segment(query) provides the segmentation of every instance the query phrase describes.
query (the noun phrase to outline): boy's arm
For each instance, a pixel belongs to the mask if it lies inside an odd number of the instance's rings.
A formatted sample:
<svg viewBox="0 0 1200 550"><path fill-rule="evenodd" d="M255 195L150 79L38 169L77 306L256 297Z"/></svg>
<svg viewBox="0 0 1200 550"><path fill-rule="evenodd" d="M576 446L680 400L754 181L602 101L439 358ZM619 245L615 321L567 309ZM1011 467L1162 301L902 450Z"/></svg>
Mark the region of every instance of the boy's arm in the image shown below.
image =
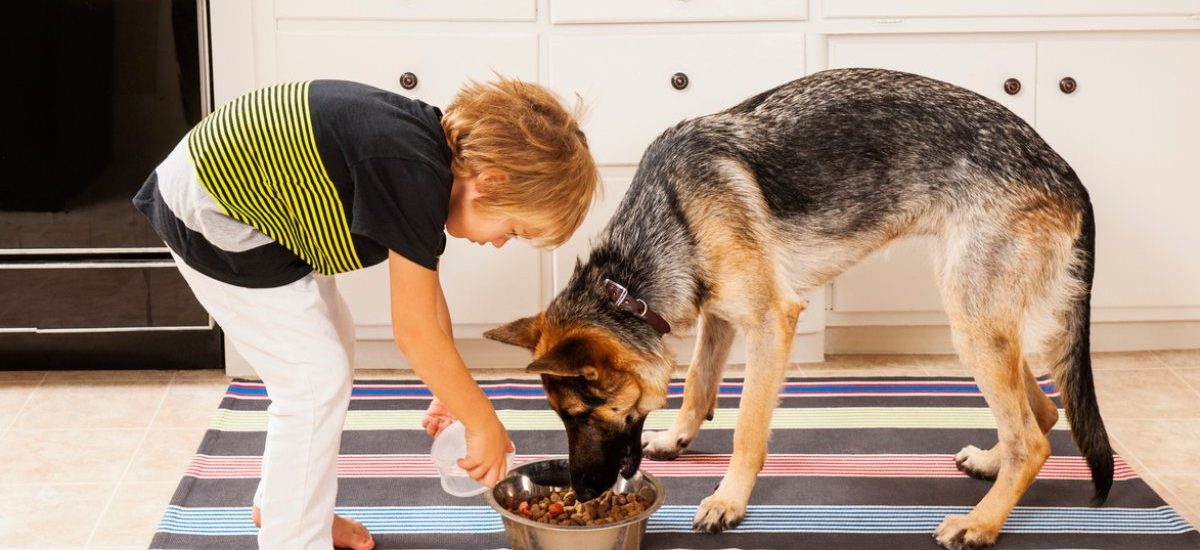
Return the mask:
<svg viewBox="0 0 1200 550"><path fill-rule="evenodd" d="M503 474L505 456L508 443L506 433L489 401L470 374L458 353L448 332L442 325L439 302L443 300L437 274L391 251L389 257L392 323L395 341L417 374L452 414L462 421L468 432L469 452L473 438L478 441L478 454L470 452L463 466L474 477L480 467L486 485L493 483ZM445 315L447 324L450 316Z"/></svg>
<svg viewBox="0 0 1200 550"><path fill-rule="evenodd" d="M443 331L453 340L452 321L449 312L443 289L440 283L440 261L438 265L437 282L437 313L439 324Z"/></svg>

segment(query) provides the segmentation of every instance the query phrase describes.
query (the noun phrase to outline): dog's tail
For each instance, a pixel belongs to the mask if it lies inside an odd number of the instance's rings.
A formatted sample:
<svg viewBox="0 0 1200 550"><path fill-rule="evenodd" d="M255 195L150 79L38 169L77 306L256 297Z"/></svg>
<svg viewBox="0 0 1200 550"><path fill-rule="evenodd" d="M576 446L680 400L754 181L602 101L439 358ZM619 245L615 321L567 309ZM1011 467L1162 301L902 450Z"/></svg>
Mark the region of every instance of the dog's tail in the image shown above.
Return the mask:
<svg viewBox="0 0 1200 550"><path fill-rule="evenodd" d="M1073 244L1074 260L1069 269L1069 278L1075 288L1061 313L1062 331L1050 361L1075 441L1090 468L1095 491L1091 504L1100 505L1105 501L1113 483L1114 467L1113 454L1104 424L1101 418L1095 393L1090 353L1090 304L1095 258L1095 227L1093 211L1085 191L1083 191L1081 229Z"/></svg>

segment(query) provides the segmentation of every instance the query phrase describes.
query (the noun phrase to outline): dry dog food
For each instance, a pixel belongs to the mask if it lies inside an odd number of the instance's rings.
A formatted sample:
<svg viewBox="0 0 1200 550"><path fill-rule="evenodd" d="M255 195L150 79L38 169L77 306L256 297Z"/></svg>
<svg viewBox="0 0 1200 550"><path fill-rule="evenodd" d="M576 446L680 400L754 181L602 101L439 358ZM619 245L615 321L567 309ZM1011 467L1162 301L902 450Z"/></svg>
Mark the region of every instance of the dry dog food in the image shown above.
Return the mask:
<svg viewBox="0 0 1200 550"><path fill-rule="evenodd" d="M573 491L554 491L547 495L524 500L514 500L509 506L509 511L532 520L553 525L574 526L599 526L621 521L637 515L645 510L653 502L654 492L646 486L637 493L614 493L610 490L606 491L599 497L583 503L577 502Z"/></svg>

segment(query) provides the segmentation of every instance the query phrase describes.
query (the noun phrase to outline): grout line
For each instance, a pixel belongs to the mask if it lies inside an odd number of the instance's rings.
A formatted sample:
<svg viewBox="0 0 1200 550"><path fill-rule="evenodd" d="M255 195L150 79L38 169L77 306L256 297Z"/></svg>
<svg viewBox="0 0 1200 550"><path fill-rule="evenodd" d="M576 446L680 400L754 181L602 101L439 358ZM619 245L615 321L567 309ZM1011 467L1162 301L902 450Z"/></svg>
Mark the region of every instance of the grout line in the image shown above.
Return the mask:
<svg viewBox="0 0 1200 550"><path fill-rule="evenodd" d="M1185 386L1189 388L1200 398L1200 388L1199 388L1191 383L1178 372L1175 367L1167 367L1169 371L1170 371L1182 381Z"/></svg>
<svg viewBox="0 0 1200 550"><path fill-rule="evenodd" d="M44 372L42 378L39 379L34 387L11 420L0 432L0 440L16 429L17 423L29 405L44 383L47 375Z"/></svg>
<svg viewBox="0 0 1200 550"><path fill-rule="evenodd" d="M168 381L154 413L150 418L145 427L142 436L129 459L111 494L102 509L85 543L85 548L91 548L91 544L101 523L104 519L114 500L116 495L124 484L135 460L148 437L150 429L166 401L178 371Z"/></svg>

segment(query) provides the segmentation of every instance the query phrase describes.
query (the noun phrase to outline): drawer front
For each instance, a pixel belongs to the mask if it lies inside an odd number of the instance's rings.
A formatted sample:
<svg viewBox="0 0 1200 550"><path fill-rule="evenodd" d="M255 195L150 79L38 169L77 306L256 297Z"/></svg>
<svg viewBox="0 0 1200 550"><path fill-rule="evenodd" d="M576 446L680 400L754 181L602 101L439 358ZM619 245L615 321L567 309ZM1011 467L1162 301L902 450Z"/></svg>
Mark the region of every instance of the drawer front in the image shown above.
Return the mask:
<svg viewBox="0 0 1200 550"><path fill-rule="evenodd" d="M555 23L665 22L676 21L749 21L778 20L804 20L808 14L808 0L749 0L741 1L719 0L608 0L600 2L592 0L551 0L550 10L551 20Z"/></svg>
<svg viewBox="0 0 1200 550"><path fill-rule="evenodd" d="M597 163L611 165L636 164L649 143L664 130L683 119L716 112L728 108L753 95L802 76L804 72L804 36L800 33L777 33L730 34L611 34L552 36L549 45L548 82L562 97L582 96L588 108L584 128ZM672 77L678 73L686 76L687 86L676 90Z"/></svg>
<svg viewBox="0 0 1200 550"><path fill-rule="evenodd" d="M934 78L969 89L1000 103L1032 124L1035 112L1036 46L1032 40L991 40L951 35L925 35L913 37L888 36L831 36L828 43L829 68L865 67L898 70ZM1005 85L1010 78L1021 84L1018 88L1006 90Z"/></svg>
<svg viewBox="0 0 1200 550"><path fill-rule="evenodd" d="M340 0L336 2L325 0L275 0L275 16L280 19L297 18L344 19L382 19L436 21L531 21L536 19L536 0Z"/></svg>
<svg viewBox="0 0 1200 550"><path fill-rule="evenodd" d="M208 327L209 315L195 299L189 288L173 264L162 267L88 267L74 268L6 267L0 270L0 328L31 329L85 329L151 327Z"/></svg>
<svg viewBox="0 0 1200 550"><path fill-rule="evenodd" d="M1041 0L979 0L968 2L957 0L915 0L899 2L892 0L825 0L822 5L822 16L832 18L925 17L1018 16L1124 15L1162 15L1171 14L1188 15L1198 12L1195 0L1142 0L1135 2L1124 0L1056 0L1052 2Z"/></svg>
<svg viewBox="0 0 1200 550"><path fill-rule="evenodd" d="M529 81L537 80L537 40L534 34L370 34L289 32L278 33L279 79L284 80L331 78L354 80L376 86L444 108L468 79L487 81L495 79L493 72ZM539 251L513 242L502 250L484 249L463 240L450 238L441 263L441 282L456 326L496 324L536 312L540 299ZM358 325L389 325L391 320L387 296L388 272L385 264L342 276L341 287ZM406 71L415 74L418 84L411 90L404 89L399 82Z"/></svg>
<svg viewBox="0 0 1200 550"><path fill-rule="evenodd" d="M431 34L314 32L310 31L282 31L277 34L277 77L282 81L329 78L358 81L424 101L440 108L448 104L467 79L486 81L494 78L493 71L502 75L529 80L537 79L537 39L535 34ZM415 77L415 86L408 90L400 84L406 72Z"/></svg>

